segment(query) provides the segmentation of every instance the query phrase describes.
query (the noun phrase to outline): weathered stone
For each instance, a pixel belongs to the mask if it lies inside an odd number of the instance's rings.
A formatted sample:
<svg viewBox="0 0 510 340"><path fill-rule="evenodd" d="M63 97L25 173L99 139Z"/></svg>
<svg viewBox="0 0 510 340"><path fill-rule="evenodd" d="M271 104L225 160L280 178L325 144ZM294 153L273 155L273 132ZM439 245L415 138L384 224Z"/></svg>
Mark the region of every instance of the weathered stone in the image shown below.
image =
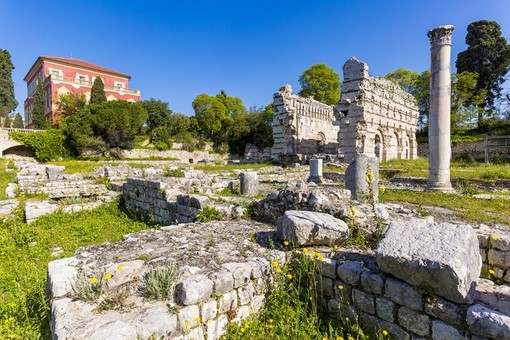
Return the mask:
<svg viewBox="0 0 510 340"><path fill-rule="evenodd" d="M239 174L240 182L240 189L241 195L248 196L255 196L258 194L259 190L259 185L258 174L255 172L243 172Z"/></svg>
<svg viewBox="0 0 510 340"><path fill-rule="evenodd" d="M10 199L8 200L1 200L0 203L0 216L3 216L10 215L13 210L17 207L18 203L18 201L14 199Z"/></svg>
<svg viewBox="0 0 510 340"><path fill-rule="evenodd" d="M385 296L395 302L401 305L406 306L414 310L419 311L423 310L423 299L421 294L419 293L410 285L401 281L390 278L387 278L385 285Z"/></svg>
<svg viewBox="0 0 510 340"><path fill-rule="evenodd" d="M463 340L468 338L463 336L462 336L457 328L454 327L438 320L432 320L432 340Z"/></svg>
<svg viewBox="0 0 510 340"><path fill-rule="evenodd" d="M395 320L395 315L396 307L395 303L387 299L380 297L376 297L376 312L379 317L389 322L393 323Z"/></svg>
<svg viewBox="0 0 510 340"><path fill-rule="evenodd" d="M240 305L245 305L251 302L253 299L256 293L253 284L249 284L247 285L239 288L238 291L238 296Z"/></svg>
<svg viewBox="0 0 510 340"><path fill-rule="evenodd" d="M482 265L479 253L478 240L475 232L470 226L445 223L429 223L424 220L415 219L407 222L392 222L380 243L376 252L377 262L381 270L391 274L415 286L430 290L436 294L455 302L466 303L473 301L473 294L477 279Z"/></svg>
<svg viewBox="0 0 510 340"><path fill-rule="evenodd" d="M334 279L336 278L336 260L327 258L320 258L322 259L317 258L315 261L317 268L317 272L321 274L321 275L329 278Z"/></svg>
<svg viewBox="0 0 510 340"><path fill-rule="evenodd" d="M330 215L322 213L306 211L286 211L284 215L278 219L277 228L278 238L282 240L286 240L299 245L335 245L342 244L348 238L349 230L345 222Z"/></svg>
<svg viewBox="0 0 510 340"><path fill-rule="evenodd" d="M430 332L429 327L430 329L430 318L423 314L418 313L404 306L401 306L398 311L398 316L399 324L408 330L419 335L423 336L427 336Z"/></svg>
<svg viewBox="0 0 510 340"><path fill-rule="evenodd" d="M333 288L335 293L335 297L342 303L349 303L352 301L351 298L351 289L349 285L341 281L336 281L334 282L334 286Z"/></svg>
<svg viewBox="0 0 510 340"><path fill-rule="evenodd" d="M331 297L334 296L333 280L331 278L325 277L318 275L318 281L321 288L321 291L323 295L327 297Z"/></svg>
<svg viewBox="0 0 510 340"><path fill-rule="evenodd" d="M70 257L49 262L47 267L48 275L48 281L47 285L50 298L56 298L64 296L71 292L73 288L74 282L78 272L75 266L76 260L74 257Z"/></svg>
<svg viewBox="0 0 510 340"><path fill-rule="evenodd" d="M49 201L27 201L25 207L25 217L27 223L31 223L41 216L44 215L49 214L59 209L59 205L52 203Z"/></svg>
<svg viewBox="0 0 510 340"><path fill-rule="evenodd" d="M507 285L496 285L490 280L479 279L476 293L477 297L477 302L482 303L488 307L494 309L503 313L510 316L510 287Z"/></svg>
<svg viewBox="0 0 510 340"><path fill-rule="evenodd" d="M450 324L460 326L462 321L461 311L459 306L453 303L441 298L435 298L433 299L429 299L425 301L425 312L429 315L442 320Z"/></svg>
<svg viewBox="0 0 510 340"><path fill-rule="evenodd" d="M234 280L231 272L227 271L221 271L219 272L211 273L210 278L213 282L214 292L217 295L221 295L228 292L232 291L233 287Z"/></svg>
<svg viewBox="0 0 510 340"><path fill-rule="evenodd" d="M178 302L185 305L190 305L207 300L211 296L213 289L213 282L204 275L198 274L200 275L194 275L187 278L176 286L176 297Z"/></svg>
<svg viewBox="0 0 510 340"><path fill-rule="evenodd" d="M363 202L378 202L379 180L379 159L376 157L371 157L360 153L347 168L345 174L345 187L351 191L351 197L355 200Z"/></svg>
<svg viewBox="0 0 510 340"><path fill-rule="evenodd" d="M352 292L353 296L352 298L355 305L360 311L365 312L372 314L375 314L375 307L374 298L372 295L365 293L361 290L353 289Z"/></svg>
<svg viewBox="0 0 510 340"><path fill-rule="evenodd" d="M177 315L178 317L178 322L181 329L186 332L193 328L197 326L201 323L199 307L196 305L190 305L179 310Z"/></svg>
<svg viewBox="0 0 510 340"><path fill-rule="evenodd" d="M467 322L471 333L492 339L510 339L510 317L500 312L488 308L479 304L469 306L467 313Z"/></svg>
<svg viewBox="0 0 510 340"><path fill-rule="evenodd" d="M228 293L223 294L219 301L219 312L222 313L226 313L236 309L237 308L238 296L237 298L237 293L235 290Z"/></svg>
<svg viewBox="0 0 510 340"><path fill-rule="evenodd" d="M310 159L309 162L310 170L310 174L308 180L307 178L307 182L311 182L318 183L316 184L322 183L322 166L323 160L321 159Z"/></svg>
<svg viewBox="0 0 510 340"><path fill-rule="evenodd" d="M5 191L7 198L14 198L16 197L16 193L18 186L17 184L13 183L8 183L6 188Z"/></svg>
<svg viewBox="0 0 510 340"><path fill-rule="evenodd" d="M489 249L487 253L487 257L491 265L506 268L510 267L510 252L507 252L499 251L495 249Z"/></svg>
<svg viewBox="0 0 510 340"><path fill-rule="evenodd" d="M382 274L376 274L366 271L361 274L361 283L365 291L371 292L371 293L379 295L383 293L382 292L384 285L384 278Z"/></svg>
<svg viewBox="0 0 510 340"><path fill-rule="evenodd" d="M356 285L359 283L362 270L362 266L359 264L355 262L347 262L337 267L337 273L340 279L347 283L351 285Z"/></svg>
<svg viewBox="0 0 510 340"><path fill-rule="evenodd" d="M207 339L210 340L217 340L221 338L221 336L225 334L227 329L228 320L227 316L223 315L220 315L217 319L208 321L207 324Z"/></svg>
<svg viewBox="0 0 510 340"><path fill-rule="evenodd" d="M177 316L171 314L166 310L161 308L159 309L152 309L148 310L136 319L136 336L145 339L150 339L150 337L166 337L174 335L177 333Z"/></svg>
<svg viewBox="0 0 510 340"><path fill-rule="evenodd" d="M268 274L270 266L269 262L266 258L257 257L252 259L251 259L249 263L252 269L251 274L251 278L253 279L257 279Z"/></svg>
<svg viewBox="0 0 510 340"><path fill-rule="evenodd" d="M217 304L218 304L216 300L211 300L213 301L209 301L202 304L201 309L202 322L206 322L215 318L216 318L217 312L218 311Z"/></svg>
<svg viewBox="0 0 510 340"><path fill-rule="evenodd" d="M365 331L369 334L376 338L380 335L381 330L386 330L391 336L393 338L401 340L407 340L411 339L410 335L404 329L397 325L380 319L374 316L367 313L361 313L361 320Z"/></svg>
<svg viewBox="0 0 510 340"><path fill-rule="evenodd" d="M252 267L247 263L227 263L222 266L232 273L234 281L234 289L245 285L249 283L251 277Z"/></svg>

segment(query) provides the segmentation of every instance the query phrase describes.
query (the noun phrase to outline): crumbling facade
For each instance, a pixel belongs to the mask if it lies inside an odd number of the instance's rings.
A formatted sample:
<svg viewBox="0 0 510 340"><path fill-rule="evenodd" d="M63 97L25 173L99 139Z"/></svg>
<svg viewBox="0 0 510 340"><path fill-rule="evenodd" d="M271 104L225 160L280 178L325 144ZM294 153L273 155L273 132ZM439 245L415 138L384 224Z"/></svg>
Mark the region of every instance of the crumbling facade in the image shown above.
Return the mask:
<svg viewBox="0 0 510 340"><path fill-rule="evenodd" d="M310 155L319 153L334 154L338 153L338 127L334 127L332 123L334 119L333 107L310 98L301 97L292 93L292 88L288 83L273 95L273 103L275 115L272 123L274 143L271 153L271 159L278 159L280 155L290 155L294 154L305 155Z"/></svg>
<svg viewBox="0 0 510 340"><path fill-rule="evenodd" d="M369 76L367 64L352 57L343 66L342 99L334 106L327 105L309 98L303 98L293 94L290 85L283 86L275 95L273 103L275 110L273 125L274 144L271 154L272 159L281 159L282 155L311 155L315 153L335 154L344 159L344 163L351 163L357 154L377 157L381 162L393 159L417 159L417 149L416 134L418 115L418 108L414 97L389 80Z"/></svg>
<svg viewBox="0 0 510 340"><path fill-rule="evenodd" d="M386 79L370 77L367 64L352 57L343 65L343 82L341 87L342 93L340 102L335 105L335 113L337 120L333 123L340 128L338 136L339 144L339 151L344 157L345 163L350 163L359 154L378 157L380 161L387 161L393 159L417 159L416 130L417 129L418 111L416 100L412 95L404 91L396 84Z"/></svg>

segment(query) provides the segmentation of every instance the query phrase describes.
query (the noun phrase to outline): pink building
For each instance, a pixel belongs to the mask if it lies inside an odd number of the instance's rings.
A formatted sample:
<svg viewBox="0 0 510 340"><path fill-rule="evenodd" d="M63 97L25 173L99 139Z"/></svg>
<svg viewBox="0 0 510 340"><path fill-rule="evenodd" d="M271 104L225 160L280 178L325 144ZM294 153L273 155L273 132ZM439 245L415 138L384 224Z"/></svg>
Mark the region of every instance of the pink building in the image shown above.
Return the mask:
<svg viewBox="0 0 510 340"><path fill-rule="evenodd" d="M131 78L129 75L116 71L78 59L65 58L44 56L40 56L33 65L27 74L24 79L27 84L27 98L24 102L25 124L27 128L32 128L32 114L34 95L38 82L42 80L44 89L46 116L51 119L52 125L56 125L58 121L57 103L59 99L59 95L70 92L77 93L84 93L87 99L90 99L91 88L95 78L100 77L104 83L105 93L107 100L123 100L131 102L140 102L140 90L130 90L128 82Z"/></svg>

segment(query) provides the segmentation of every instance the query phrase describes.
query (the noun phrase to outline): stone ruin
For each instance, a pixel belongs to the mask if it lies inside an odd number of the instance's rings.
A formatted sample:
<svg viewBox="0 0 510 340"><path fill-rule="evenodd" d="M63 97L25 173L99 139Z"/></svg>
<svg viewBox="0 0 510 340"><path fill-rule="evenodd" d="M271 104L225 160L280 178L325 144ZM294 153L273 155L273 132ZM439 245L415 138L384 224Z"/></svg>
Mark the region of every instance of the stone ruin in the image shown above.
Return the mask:
<svg viewBox="0 0 510 340"><path fill-rule="evenodd" d="M308 98L303 98L293 94L290 85L283 86L274 96L275 116L273 122L273 137L275 141L271 154L272 159L279 160L290 158L300 159L319 153L331 154L341 157L345 163L350 163L359 154L378 157L381 162L393 159L417 159L416 133L418 116L418 108L414 97L389 80L369 76L367 64L352 57L343 65L343 82L341 88L342 93L340 101L334 106L327 105Z"/></svg>

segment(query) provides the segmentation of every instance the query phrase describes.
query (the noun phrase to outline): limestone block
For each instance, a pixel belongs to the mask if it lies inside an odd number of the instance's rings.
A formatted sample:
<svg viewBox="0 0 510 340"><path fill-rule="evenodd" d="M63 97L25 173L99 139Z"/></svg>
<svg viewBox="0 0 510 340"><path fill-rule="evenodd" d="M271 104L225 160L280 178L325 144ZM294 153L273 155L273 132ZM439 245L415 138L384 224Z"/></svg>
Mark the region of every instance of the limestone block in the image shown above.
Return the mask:
<svg viewBox="0 0 510 340"><path fill-rule="evenodd" d="M401 305L406 306L414 310L420 311L423 310L423 300L422 295L415 290L412 286L404 282L390 278L387 278L385 285L385 296L395 302Z"/></svg>
<svg viewBox="0 0 510 340"><path fill-rule="evenodd" d="M411 336L401 327L397 325L380 319L374 316L367 313L361 313L361 320L366 331L375 338L378 333L379 335L381 330L386 330L391 336L391 338L402 340L410 340Z"/></svg>
<svg viewBox="0 0 510 340"><path fill-rule="evenodd" d="M344 282L342 281L338 281L338 280L334 282L334 288L335 296L339 301L344 303L348 303L352 302L351 297L352 296L351 291L351 287Z"/></svg>
<svg viewBox="0 0 510 340"><path fill-rule="evenodd" d="M238 289L238 296L240 305L245 305L251 302L253 299L256 293L253 284L251 284L251 283L247 285Z"/></svg>
<svg viewBox="0 0 510 340"><path fill-rule="evenodd" d="M200 314L198 305L191 305L180 309L177 315L178 319L179 327L180 325L181 330L186 331L197 326L201 323Z"/></svg>
<svg viewBox="0 0 510 340"><path fill-rule="evenodd" d="M89 334L81 339L89 338L87 339L106 339L110 338L113 333L117 339L128 339L132 338L135 333L136 335L136 328L131 324L122 320L115 320L115 321L104 324L94 330L91 334Z"/></svg>
<svg viewBox="0 0 510 340"><path fill-rule="evenodd" d="M510 339L510 316L506 315L502 313L488 308L479 304L469 306L467 313L467 322L469 327L469 331L474 334L492 339Z"/></svg>
<svg viewBox="0 0 510 340"><path fill-rule="evenodd" d="M460 307L453 303L441 298L435 298L425 302L425 312L429 315L433 317L441 320L450 324L460 326L462 321L462 317Z"/></svg>
<svg viewBox="0 0 510 340"><path fill-rule="evenodd" d="M430 318L426 315L418 313L404 306L399 308L398 315L399 324L408 330L419 335L424 336L429 335L430 331L429 332L430 324Z"/></svg>
<svg viewBox="0 0 510 340"><path fill-rule="evenodd" d="M490 263L495 266L506 268L510 267L510 252L498 251L500 250L493 249L489 249L487 253L487 257Z"/></svg>
<svg viewBox="0 0 510 340"><path fill-rule="evenodd" d="M59 205L52 203L49 201L38 201L36 202L26 202L25 209L25 215L27 223L31 223L41 216L44 215L49 214L59 209Z"/></svg>
<svg viewBox="0 0 510 340"><path fill-rule="evenodd" d="M194 275L187 278L176 286L176 296L178 303L186 305L190 305L198 303L207 300L211 296L213 289L213 282L204 275L198 274L199 275Z"/></svg>
<svg viewBox="0 0 510 340"><path fill-rule="evenodd" d="M355 200L366 202L364 201L373 202L378 202L379 179L379 161L377 157L373 157L362 154L359 154L347 168L345 174L345 187L351 191L351 197Z"/></svg>
<svg viewBox="0 0 510 340"><path fill-rule="evenodd" d="M16 196L16 191L18 187L18 185L14 183L8 183L6 188L5 191L7 198L15 198Z"/></svg>
<svg viewBox="0 0 510 340"><path fill-rule="evenodd" d="M457 328L456 328L441 321L437 320L432 320L432 340L464 340L468 338L466 337L462 336Z"/></svg>
<svg viewBox="0 0 510 340"><path fill-rule="evenodd" d="M210 203L208 198L204 196L198 195L190 195L190 199L189 203L191 207L198 209L202 209L209 205Z"/></svg>
<svg viewBox="0 0 510 340"><path fill-rule="evenodd" d="M0 203L0 216L5 216L11 214L12 211L17 207L18 203L18 201L14 199L10 199L8 200L1 200Z"/></svg>
<svg viewBox="0 0 510 340"><path fill-rule="evenodd" d="M359 264L355 262L347 262L337 267L337 273L340 279L351 285L356 285L359 283L362 270L362 266Z"/></svg>
<svg viewBox="0 0 510 340"><path fill-rule="evenodd" d="M318 281L321 288L321 291L323 295L327 297L331 297L335 294L333 286L333 281L331 278L325 277L318 275Z"/></svg>
<svg viewBox="0 0 510 340"><path fill-rule="evenodd" d="M353 289L352 292L353 295L352 298L355 305L360 311L365 312L371 314L375 314L375 305L374 298L373 296L362 291L357 289Z"/></svg>
<svg viewBox="0 0 510 340"><path fill-rule="evenodd" d="M213 301L209 301L202 304L201 309L202 322L206 322L215 318L216 318L217 313L218 309L217 306L218 304L216 300L211 300Z"/></svg>
<svg viewBox="0 0 510 340"><path fill-rule="evenodd" d="M425 220L414 220L403 222L392 222L380 243L376 252L376 259L379 266L382 270L415 286L427 289L449 300L460 303L470 303L473 299L473 294L482 264L479 249L477 235L469 225L458 225L447 223L429 223Z"/></svg>
<svg viewBox="0 0 510 340"><path fill-rule="evenodd" d="M382 292L384 285L384 278L382 274L377 274L365 271L361 275L361 283L365 291L375 294L379 295L383 293Z"/></svg>
<svg viewBox="0 0 510 340"><path fill-rule="evenodd" d="M146 311L137 318L135 324L137 336L143 339L149 339L152 337L166 337L178 334L178 329L177 316L170 314L166 308L156 308L158 309L151 308Z"/></svg>
<svg viewBox="0 0 510 340"><path fill-rule="evenodd" d="M482 303L489 308L494 309L503 313L510 315L510 287L507 285L497 285L493 282L489 280L479 279L477 290L477 302Z"/></svg>
<svg viewBox="0 0 510 340"><path fill-rule="evenodd" d="M255 257L257 258L252 258L249 262L250 265L252 269L251 274L251 278L253 279L257 279L268 274L270 266L270 264L268 260L264 258L260 257Z"/></svg>
<svg viewBox="0 0 510 340"><path fill-rule="evenodd" d="M221 338L221 336L225 334L227 329L228 319L226 315L220 315L217 319L208 321L207 324L207 339L210 340L217 340Z"/></svg>
<svg viewBox="0 0 510 340"><path fill-rule="evenodd" d="M341 244L348 238L349 232L348 226L345 222L330 215L322 213L305 211L286 211L284 215L279 218L277 222L277 235L280 240L287 240L292 243L300 245L337 245Z"/></svg>
<svg viewBox="0 0 510 340"><path fill-rule="evenodd" d="M47 274L48 280L47 284L49 296L51 298L56 298L64 296L71 292L72 292L72 287L74 283L74 280L77 274L77 270L75 266L77 260L73 257L69 258L65 258L49 262L47 268L48 276Z"/></svg>
<svg viewBox="0 0 510 340"><path fill-rule="evenodd" d="M223 294L219 301L219 313L226 313L230 311L234 310L237 308L238 302L237 292L238 291L234 290L233 291Z"/></svg>
<svg viewBox="0 0 510 340"><path fill-rule="evenodd" d="M251 307L254 312L257 313L265 306L266 299L265 295L257 295L255 296L254 296L251 303Z"/></svg>
<svg viewBox="0 0 510 340"><path fill-rule="evenodd" d="M323 276L333 279L337 278L336 277L336 271L337 267L336 260L334 259L325 258L321 259L318 258L315 260L316 264L317 272Z"/></svg>
<svg viewBox="0 0 510 340"><path fill-rule="evenodd" d="M213 285L215 294L219 296L220 295L224 294L233 290L233 285L234 281L232 273L228 271L218 271L220 272L215 272L210 275L210 279L213 281Z"/></svg>
<svg viewBox="0 0 510 340"><path fill-rule="evenodd" d="M396 304L390 300L380 297L376 297L376 312L379 317L389 322L394 323L395 319Z"/></svg>
<svg viewBox="0 0 510 340"><path fill-rule="evenodd" d="M221 266L230 272L231 272L234 280L234 289L245 285L249 283L250 281L252 269L249 263L226 263Z"/></svg>
<svg viewBox="0 0 510 340"><path fill-rule="evenodd" d="M255 172L243 172L239 174L240 182L240 191L242 195L247 196L254 196L258 194L259 190L259 181L258 174Z"/></svg>
<svg viewBox="0 0 510 340"><path fill-rule="evenodd" d="M46 178L50 180L56 180L63 172L65 168L65 166L47 165L44 170L46 175Z"/></svg>

